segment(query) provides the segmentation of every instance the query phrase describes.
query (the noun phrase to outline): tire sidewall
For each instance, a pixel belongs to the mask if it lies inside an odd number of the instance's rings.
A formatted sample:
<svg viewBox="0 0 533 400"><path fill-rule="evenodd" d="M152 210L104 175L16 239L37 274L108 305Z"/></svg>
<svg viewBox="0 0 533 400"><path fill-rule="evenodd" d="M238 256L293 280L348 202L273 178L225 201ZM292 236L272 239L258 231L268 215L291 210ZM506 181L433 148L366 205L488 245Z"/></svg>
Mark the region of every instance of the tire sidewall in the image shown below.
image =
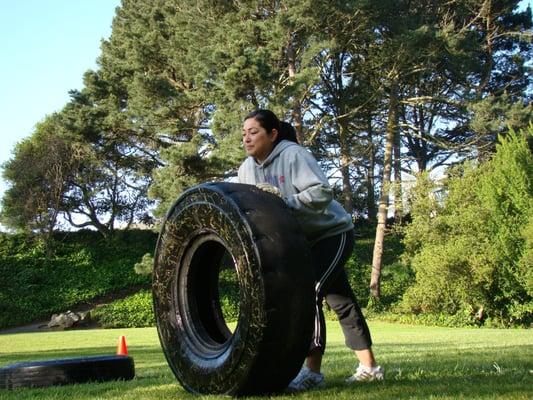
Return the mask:
<svg viewBox="0 0 533 400"><path fill-rule="evenodd" d="M265 311L261 306L264 302L264 289L261 277L261 267L257 249L252 240L251 230L240 210L231 200L215 190L200 186L192 189L183 194L170 210L163 225L156 250L154 272L154 303L158 333L169 365L180 382L188 391L200 393L234 393L248 375L262 339L263 328L266 320ZM198 350L195 334L191 332L189 311L180 304L180 293L186 284L189 264L185 263L188 250L208 235L215 235L232 256L237 270L240 292L240 311L237 325L231 338L217 351L206 354Z"/></svg>

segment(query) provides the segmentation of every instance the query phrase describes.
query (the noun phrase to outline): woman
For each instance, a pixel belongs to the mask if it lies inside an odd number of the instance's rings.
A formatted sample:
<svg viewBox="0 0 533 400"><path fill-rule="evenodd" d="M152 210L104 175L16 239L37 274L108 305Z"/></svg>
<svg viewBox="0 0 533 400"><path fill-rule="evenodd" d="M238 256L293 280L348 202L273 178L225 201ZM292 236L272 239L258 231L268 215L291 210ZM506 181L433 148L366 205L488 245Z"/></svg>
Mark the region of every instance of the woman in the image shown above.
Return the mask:
<svg viewBox="0 0 533 400"><path fill-rule="evenodd" d="M248 157L239 168L239 182L256 185L262 189L280 195L295 213L311 246L313 264L316 280L316 310L314 334L306 362L297 376L289 385L290 391L301 391L324 385L324 377L320 370L326 343L325 322L321 304L324 298L337 315L344 333L346 345L355 352L360 363L354 374L347 379L348 382L383 379L383 370L376 363L371 347L372 343L368 327L348 282L344 266L353 250L353 226L351 217L333 197L332 189L314 157L306 150L297 144L294 128L290 124L279 121L275 114L268 110L257 110L246 116L243 127L243 143Z"/></svg>

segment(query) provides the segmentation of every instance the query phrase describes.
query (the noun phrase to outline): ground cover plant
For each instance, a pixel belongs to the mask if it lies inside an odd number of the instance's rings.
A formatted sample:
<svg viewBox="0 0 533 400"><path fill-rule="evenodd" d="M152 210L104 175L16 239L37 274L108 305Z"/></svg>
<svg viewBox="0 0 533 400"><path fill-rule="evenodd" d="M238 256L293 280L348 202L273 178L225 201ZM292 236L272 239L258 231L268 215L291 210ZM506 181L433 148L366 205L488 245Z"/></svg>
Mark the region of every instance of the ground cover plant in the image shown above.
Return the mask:
<svg viewBox="0 0 533 400"><path fill-rule="evenodd" d="M0 234L0 276L9 278L0 279L0 328L4 328L49 319L51 314L65 311L79 303L86 302L90 303L98 297L109 296L104 302L111 304L94 309L93 316L103 327L134 327L153 326L154 321L150 288L151 257L142 257L153 254L157 234L151 231L134 231L117 232L112 240L104 240L95 232L87 231L56 234L49 250L38 239L22 235ZM411 280L409 269L397 263L403 248L400 236L392 233L386 237L382 286L382 305L386 307L399 299ZM373 233L368 224L357 228L356 249L346 268L350 282L362 306L367 304L372 255ZM221 277L221 296L225 314L230 321L238 316L238 293L235 289L235 274L228 274ZM145 265L143 274L136 273L135 267L143 261ZM134 295L113 302L114 298L126 296L128 292Z"/></svg>
<svg viewBox="0 0 533 400"><path fill-rule="evenodd" d="M328 322L328 348L324 361L323 371L328 379L324 389L293 396L282 394L273 398L280 399L294 398L319 399L326 397L338 399L461 399L530 399L533 380L533 334L530 330L508 329L446 328L402 325L371 321L370 325L379 361L386 368L386 381L349 386L343 381L354 369L354 358L344 346L341 330L336 322ZM155 328L90 330L41 333L8 334L0 335L0 367L22 361L107 354L114 354L119 335L126 335L129 353L135 360L136 376L134 380L125 382L110 382L35 389L19 389L11 391L0 391L0 399L11 400L41 399L48 400L71 399L183 399L223 399L223 396L195 396L184 391L175 379L166 363L159 344Z"/></svg>
<svg viewBox="0 0 533 400"><path fill-rule="evenodd" d="M53 241L46 244L38 238L22 235L0 234L0 302L0 328L8 327L48 318L54 313L63 312L82 302L90 302L99 296L114 295L150 286L150 277L134 273L134 266L146 252L152 251L155 246L156 234L150 231L133 231L117 232L114 238L105 241L97 232L85 231L56 234Z"/></svg>
<svg viewBox="0 0 533 400"><path fill-rule="evenodd" d="M103 327L110 328L144 327L154 326L155 322L152 305L151 290L145 289L125 298L120 299L92 310L91 316ZM373 307L372 312L376 315L381 315L396 302L400 300L402 295L413 280L413 275L410 268L398 262L398 258L402 251L401 236L395 233L391 233L386 238L386 247L384 255L385 266L382 278L382 296L379 308ZM373 232L361 231L356 240L354 253L347 263L346 268L349 280L359 302L363 307L368 303L369 293L368 287L372 265ZM222 311L227 321L236 321L239 314L239 294L237 277L233 271L225 269L221 272L219 286ZM328 319L336 320L338 318L332 310L324 309ZM425 323L434 324L436 318L432 318ZM151 265L147 265L147 269L151 270ZM387 318L393 318L387 314Z"/></svg>

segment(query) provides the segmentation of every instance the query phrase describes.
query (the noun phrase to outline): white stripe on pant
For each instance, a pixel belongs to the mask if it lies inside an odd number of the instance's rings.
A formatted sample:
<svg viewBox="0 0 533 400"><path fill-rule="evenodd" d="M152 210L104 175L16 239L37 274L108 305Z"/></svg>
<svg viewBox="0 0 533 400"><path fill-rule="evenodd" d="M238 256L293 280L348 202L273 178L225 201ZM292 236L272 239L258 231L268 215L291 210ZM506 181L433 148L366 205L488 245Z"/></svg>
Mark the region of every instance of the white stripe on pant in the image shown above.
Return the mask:
<svg viewBox="0 0 533 400"><path fill-rule="evenodd" d="M342 233L340 243L336 254L326 271L323 275L318 281L315 286L315 296L316 304L315 323L313 337L313 341L316 347L321 346L320 341L321 333L319 296L322 288L324 284L335 269L340 259L343 252L346 241L346 232Z"/></svg>
<svg viewBox="0 0 533 400"><path fill-rule="evenodd" d="M353 231L348 231L331 237L324 238L312 246L312 265L317 281L315 286L316 316L314 323L314 333L310 345L310 352L318 349L323 353L326 347L326 329L324 317L322 310L322 300L325 299L329 307L336 313L344 335L347 347L353 350L369 349L372 343L369 329L351 287L344 267L351 255L354 247Z"/></svg>

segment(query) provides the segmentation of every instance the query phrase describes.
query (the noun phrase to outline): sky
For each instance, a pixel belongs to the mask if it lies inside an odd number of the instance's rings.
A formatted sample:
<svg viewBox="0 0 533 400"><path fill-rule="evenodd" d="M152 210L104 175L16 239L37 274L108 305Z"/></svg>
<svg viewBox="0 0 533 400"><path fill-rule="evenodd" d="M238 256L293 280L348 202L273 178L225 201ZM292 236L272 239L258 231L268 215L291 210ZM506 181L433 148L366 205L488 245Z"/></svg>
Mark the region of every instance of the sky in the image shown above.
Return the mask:
<svg viewBox="0 0 533 400"><path fill-rule="evenodd" d="M96 60L100 54L101 39L107 39L111 33L111 26L116 7L120 5L120 0L0 0L0 92L0 165L10 159L16 143L31 135L35 125L48 115L61 110L69 99L68 91L72 89L82 89L84 71L97 68ZM0 178L0 199L7 188L6 183Z"/></svg>
<svg viewBox="0 0 533 400"><path fill-rule="evenodd" d="M111 33L111 23L120 0L0 0L0 57L0 165L10 159L16 143L32 134L35 124L43 120L45 116L61 110L69 99L68 90L83 88L82 78L85 71L97 68L96 60L100 53L101 40L108 38ZM6 189L6 183L0 178L0 199ZM526 8L533 0L523 0L520 4L520 8Z"/></svg>

